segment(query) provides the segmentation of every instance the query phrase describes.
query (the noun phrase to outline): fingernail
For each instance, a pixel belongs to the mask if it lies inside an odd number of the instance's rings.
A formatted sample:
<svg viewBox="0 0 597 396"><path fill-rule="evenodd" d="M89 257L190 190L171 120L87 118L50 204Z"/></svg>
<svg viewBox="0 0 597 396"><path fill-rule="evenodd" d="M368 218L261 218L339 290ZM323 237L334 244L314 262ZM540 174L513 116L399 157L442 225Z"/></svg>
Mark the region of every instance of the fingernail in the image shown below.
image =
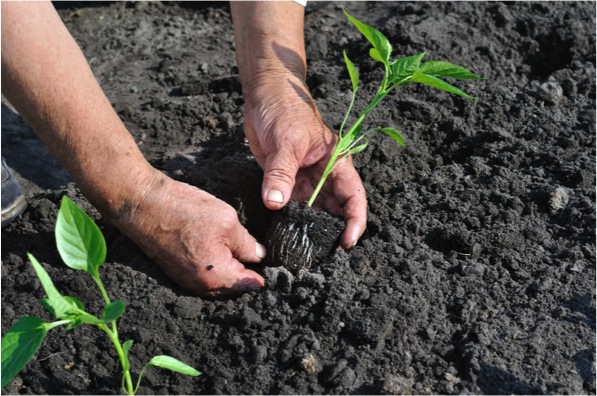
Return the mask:
<svg viewBox="0 0 597 396"><path fill-rule="evenodd" d="M256 243L256 250L255 250L257 257L261 259L265 258L266 254L266 248L262 245L260 243Z"/></svg>
<svg viewBox="0 0 597 396"><path fill-rule="evenodd" d="M266 199L271 202L280 203L284 203L284 197L281 191L277 190L270 190L267 194L267 195Z"/></svg>

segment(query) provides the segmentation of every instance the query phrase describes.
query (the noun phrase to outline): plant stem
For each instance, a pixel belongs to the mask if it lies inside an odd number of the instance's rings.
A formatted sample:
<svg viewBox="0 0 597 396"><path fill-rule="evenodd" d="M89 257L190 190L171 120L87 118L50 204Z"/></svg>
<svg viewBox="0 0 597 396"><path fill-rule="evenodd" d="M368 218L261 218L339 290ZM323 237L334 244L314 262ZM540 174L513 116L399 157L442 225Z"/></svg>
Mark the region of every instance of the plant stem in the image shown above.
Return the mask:
<svg viewBox="0 0 597 396"><path fill-rule="evenodd" d="M51 323L46 322L44 323L44 327L48 330L63 325L72 323L73 322L69 319L65 319L63 320L56 321L54 322L49 322Z"/></svg>
<svg viewBox="0 0 597 396"><path fill-rule="evenodd" d="M112 342L115 347L117 353L119 357L123 371L123 379L126 384L126 388L123 387L123 390L129 395L134 395L135 391L132 379L128 365L128 360L124 352L121 344L119 340L117 332L111 330L104 324L100 324L97 326L104 331ZM112 322L114 329L116 326L115 322Z"/></svg>
<svg viewBox="0 0 597 396"><path fill-rule="evenodd" d="M325 168L319 181L307 203L307 207L311 207L323 186L327 178L336 166L339 155L344 150L355 140L356 136L352 136L354 130L359 127L366 117L375 106L396 86L386 89L387 74L376 93L376 94L367 107L359 117L352 125L346 134L342 135L342 131L346 121L352 109L354 101L356 95L353 95L350 105L346 113L340 129L339 136L340 138ZM343 156L340 161L347 157Z"/></svg>
<svg viewBox="0 0 597 396"><path fill-rule="evenodd" d="M110 304L111 302L110 298L109 297L101 279L97 273L96 275L92 276L98 287L106 304Z"/></svg>

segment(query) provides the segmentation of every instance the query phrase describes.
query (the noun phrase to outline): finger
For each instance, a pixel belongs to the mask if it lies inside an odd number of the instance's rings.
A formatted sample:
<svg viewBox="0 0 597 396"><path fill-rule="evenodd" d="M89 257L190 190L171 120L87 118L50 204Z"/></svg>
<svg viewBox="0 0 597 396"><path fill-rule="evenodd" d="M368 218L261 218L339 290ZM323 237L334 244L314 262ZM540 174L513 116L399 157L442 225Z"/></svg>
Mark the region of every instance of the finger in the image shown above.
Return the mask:
<svg viewBox="0 0 597 396"><path fill-rule="evenodd" d="M255 272L245 268L240 262L232 257L231 252L226 250L228 248L222 245L222 249L227 251L223 255L228 257L213 261L205 267L201 276L201 286L192 291L197 295L211 297L236 295L257 290L264 286L265 282L263 277Z"/></svg>
<svg viewBox="0 0 597 396"><path fill-rule="evenodd" d="M235 258L242 262L260 262L266 255L266 248L261 244L238 222L237 222L227 235L226 244Z"/></svg>
<svg viewBox="0 0 597 396"><path fill-rule="evenodd" d="M267 208L271 210L278 210L285 206L289 200L295 184L295 179L299 168L299 164L294 155L289 151L285 150L281 150L267 158L264 172L264 178L262 188L262 198Z"/></svg>
<svg viewBox="0 0 597 396"><path fill-rule="evenodd" d="M338 202L343 202L343 213L346 223L346 227L341 237L341 246L346 249L353 249L365 230L367 218L367 202L365 189L359 176L352 164L351 158L347 158L343 163L339 164L335 171L334 178L334 194Z"/></svg>

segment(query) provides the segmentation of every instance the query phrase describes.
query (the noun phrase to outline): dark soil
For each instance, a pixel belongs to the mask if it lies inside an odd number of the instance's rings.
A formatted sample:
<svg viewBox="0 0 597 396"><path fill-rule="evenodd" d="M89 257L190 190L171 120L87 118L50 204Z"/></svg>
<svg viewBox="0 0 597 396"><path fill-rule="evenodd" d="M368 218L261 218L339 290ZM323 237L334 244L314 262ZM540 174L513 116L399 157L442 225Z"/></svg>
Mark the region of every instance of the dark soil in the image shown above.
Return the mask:
<svg viewBox="0 0 597 396"><path fill-rule="evenodd" d="M130 354L135 372L155 354L171 354L206 373L195 379L155 369L148 370L140 394L386 393L595 394L595 2L394 2L344 3L352 14L386 33L400 55L413 55L427 50L427 59L450 60L488 79L456 84L480 100L474 102L419 86L408 86L393 94L371 116L370 123L395 126L407 137L406 150L384 136L373 136L369 148L354 159L369 194L368 230L352 252L339 251L298 276L281 267L256 267L267 279L266 289L231 300L213 301L192 297L179 289L126 238L97 214L22 121L6 105L2 105L2 156L15 168L27 191L29 208L22 218L2 230L2 334L21 316L38 315L50 319L37 300L45 295L25 258L29 250L44 264L61 292L80 298L93 313L101 311L100 296L89 278L60 264L52 232L61 196L66 193L97 220L108 241L108 260L101 273L111 298L128 302L119 328L122 338L136 340ZM242 97L234 59L233 31L227 3L118 2L77 7L67 3L59 12L81 46L106 93L151 163L176 178L197 185L233 205L251 232L263 242L270 216L259 200L261 174L242 136ZM41 394L117 393L120 389L119 366L108 340L93 327L68 331L54 328L34 360L4 389L4 393ZM372 95L382 71L368 56L368 45L347 22L338 3L310 3L305 21L309 66L307 82L328 125L337 128L350 98L350 83L340 55L345 48L360 70L363 94Z"/></svg>

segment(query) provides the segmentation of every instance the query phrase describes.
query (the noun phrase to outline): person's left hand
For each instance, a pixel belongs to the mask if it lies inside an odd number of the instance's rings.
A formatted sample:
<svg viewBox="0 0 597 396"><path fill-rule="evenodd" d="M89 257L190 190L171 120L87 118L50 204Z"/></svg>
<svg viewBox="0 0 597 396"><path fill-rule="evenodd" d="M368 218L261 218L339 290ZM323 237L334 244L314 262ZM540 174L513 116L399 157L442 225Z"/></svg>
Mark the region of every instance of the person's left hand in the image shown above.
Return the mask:
<svg viewBox="0 0 597 396"><path fill-rule="evenodd" d="M332 153L338 138L325 124L304 82L298 77L290 73L276 75L272 73L257 82L253 81L249 90L245 90L245 114L244 123L245 133L257 161L264 170L264 178L262 188L262 198L266 206L272 210L278 210L285 206L291 198L299 202L309 199ZM361 180L349 156L337 166L328 178L314 205L343 216L346 221L346 227L341 239L341 246L346 249L353 248L366 228L367 209L366 194Z"/></svg>

